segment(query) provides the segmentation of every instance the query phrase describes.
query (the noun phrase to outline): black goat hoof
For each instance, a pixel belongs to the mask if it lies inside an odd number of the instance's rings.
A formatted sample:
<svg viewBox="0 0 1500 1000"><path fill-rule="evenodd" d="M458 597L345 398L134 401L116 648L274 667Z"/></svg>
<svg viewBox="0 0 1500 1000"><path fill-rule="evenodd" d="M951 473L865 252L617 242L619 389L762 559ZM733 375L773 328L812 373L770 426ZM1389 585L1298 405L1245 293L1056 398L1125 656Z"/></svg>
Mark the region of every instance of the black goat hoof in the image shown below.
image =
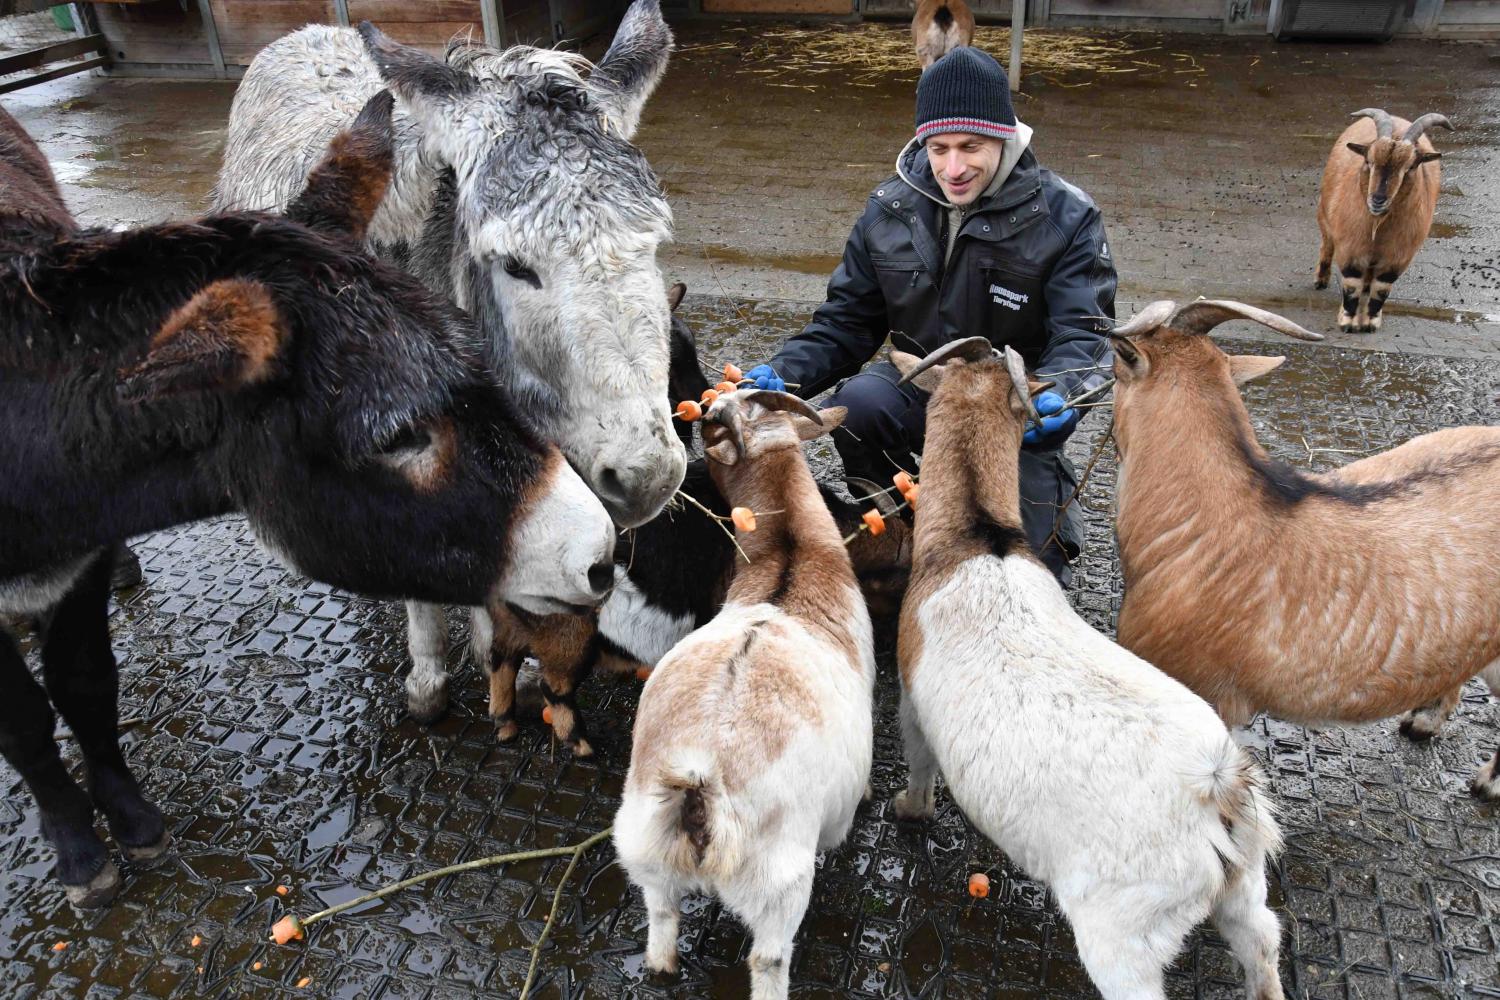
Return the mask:
<svg viewBox="0 0 1500 1000"><path fill-rule="evenodd" d="M80 908L98 908L108 905L115 897L121 885L121 878L117 867L107 859L98 873L85 884L73 885L64 885L66 897L71 904Z"/></svg>
<svg viewBox="0 0 1500 1000"><path fill-rule="evenodd" d="M161 860L168 854L172 845L172 838L169 831L163 831L161 837L155 842L149 845L135 846L120 844L124 857L133 864L145 867L151 867Z"/></svg>

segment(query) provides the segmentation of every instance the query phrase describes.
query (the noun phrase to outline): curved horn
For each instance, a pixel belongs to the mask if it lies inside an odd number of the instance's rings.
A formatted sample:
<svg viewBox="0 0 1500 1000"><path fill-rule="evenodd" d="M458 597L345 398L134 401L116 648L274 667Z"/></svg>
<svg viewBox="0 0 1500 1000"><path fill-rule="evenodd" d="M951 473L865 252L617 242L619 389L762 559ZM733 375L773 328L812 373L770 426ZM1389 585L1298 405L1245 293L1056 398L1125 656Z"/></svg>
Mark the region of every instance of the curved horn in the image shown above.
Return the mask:
<svg viewBox="0 0 1500 1000"><path fill-rule="evenodd" d="M1004 362L1012 382L1012 388L1017 394L1029 419L1040 426L1041 418L1031 397L1024 361L1019 353L1008 345L1004 349Z"/></svg>
<svg viewBox="0 0 1500 1000"><path fill-rule="evenodd" d="M1367 108L1351 113L1350 118L1368 117L1375 122L1377 130L1377 138L1390 138L1393 132L1394 123L1391 117L1385 110L1377 108Z"/></svg>
<svg viewBox="0 0 1500 1000"><path fill-rule="evenodd" d="M1221 323L1235 319L1249 319L1293 338L1309 341L1323 341L1323 336L1308 330L1277 314L1238 302L1225 300L1199 300L1183 306L1174 313L1169 322L1171 327L1181 332L1191 334L1205 334Z"/></svg>
<svg viewBox="0 0 1500 1000"><path fill-rule="evenodd" d="M879 512L886 517L897 513L898 505L890 493L871 481L860 477L845 477L845 483L855 500L873 503Z"/></svg>
<svg viewBox="0 0 1500 1000"><path fill-rule="evenodd" d="M807 417L819 426L824 424L819 410L803 399L790 393L778 391L756 389L754 390L739 390L731 395L743 403L753 402L769 410L787 411Z"/></svg>
<svg viewBox="0 0 1500 1000"><path fill-rule="evenodd" d="M955 358L969 362L973 362L988 359L994 355L994 349L988 338L976 336L954 341L925 356L918 364L904 375L897 384L905 384L927 369Z"/></svg>
<svg viewBox="0 0 1500 1000"><path fill-rule="evenodd" d="M1158 300L1147 305L1124 323L1115 326L1109 335L1113 337L1128 337L1149 333L1167 322L1177 309L1177 302L1169 300Z"/></svg>
<svg viewBox="0 0 1500 1000"><path fill-rule="evenodd" d="M1446 116L1438 113L1428 113L1422 115L1410 124L1402 137L1403 141L1415 144L1429 127L1440 126L1450 131L1457 131Z"/></svg>

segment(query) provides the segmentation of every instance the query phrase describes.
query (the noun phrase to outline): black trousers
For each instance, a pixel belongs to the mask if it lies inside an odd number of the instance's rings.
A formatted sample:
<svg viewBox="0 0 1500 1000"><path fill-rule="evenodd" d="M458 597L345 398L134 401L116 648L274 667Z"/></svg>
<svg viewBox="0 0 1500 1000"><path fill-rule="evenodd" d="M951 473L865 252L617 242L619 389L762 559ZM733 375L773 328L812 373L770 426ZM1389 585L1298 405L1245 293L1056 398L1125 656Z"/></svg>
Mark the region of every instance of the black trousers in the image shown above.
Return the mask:
<svg viewBox="0 0 1500 1000"><path fill-rule="evenodd" d="M885 487L899 468L915 471L912 455L921 453L925 437L927 394L912 385L898 386L900 375L893 365L880 361L842 383L823 405L847 407L849 412L842 428L832 436L847 476L863 477ZM1076 502L1060 512L1077 485L1076 471L1060 450L1022 449L1019 454L1019 478L1023 527L1034 550L1065 588L1072 582L1070 563L1081 552L1084 522Z"/></svg>

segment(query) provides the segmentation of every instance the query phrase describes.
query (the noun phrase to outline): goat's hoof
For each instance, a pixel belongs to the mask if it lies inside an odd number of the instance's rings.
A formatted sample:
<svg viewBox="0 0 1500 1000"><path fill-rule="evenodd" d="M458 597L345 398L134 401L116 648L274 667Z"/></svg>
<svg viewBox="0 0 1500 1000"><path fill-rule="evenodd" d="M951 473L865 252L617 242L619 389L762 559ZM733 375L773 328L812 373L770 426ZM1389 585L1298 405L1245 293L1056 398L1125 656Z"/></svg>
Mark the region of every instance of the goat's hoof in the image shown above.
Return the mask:
<svg viewBox="0 0 1500 1000"><path fill-rule="evenodd" d="M495 721L495 733L497 742L504 744L512 742L519 736L519 726L513 718Z"/></svg>
<svg viewBox="0 0 1500 1000"><path fill-rule="evenodd" d="M902 791L892 798L891 802L892 810L896 818L900 820L921 820L930 819L935 812L931 801L923 802L919 801L913 802L907 791Z"/></svg>
<svg viewBox="0 0 1500 1000"><path fill-rule="evenodd" d="M142 567L138 557L128 546L121 544L116 547L113 553L110 586L112 590L121 590L140 585L144 579Z"/></svg>
<svg viewBox="0 0 1500 1000"><path fill-rule="evenodd" d="M677 976L679 969L679 959L675 953L670 955L654 957L648 954L645 960L645 967L652 976L667 977Z"/></svg>
<svg viewBox="0 0 1500 1000"><path fill-rule="evenodd" d="M1327 278L1320 278L1315 281L1314 287L1318 290L1323 290L1328 288L1330 283Z"/></svg>
<svg viewBox="0 0 1500 1000"><path fill-rule="evenodd" d="M75 885L64 885L65 894L70 904L80 908L98 908L108 905L115 897L121 885L121 878L117 867L107 858L98 873L86 883Z"/></svg>
<svg viewBox="0 0 1500 1000"><path fill-rule="evenodd" d="M447 713L447 706L446 699L435 704L428 702L419 705L408 702L408 712L412 719L424 727L431 727L443 720Z"/></svg>
<svg viewBox="0 0 1500 1000"><path fill-rule="evenodd" d="M574 757L584 759L594 756L595 751L586 738L580 738L575 742L571 742L569 746Z"/></svg>
<svg viewBox="0 0 1500 1000"><path fill-rule="evenodd" d="M126 859L133 864L145 867L150 867L161 860L169 851L172 845L172 838L169 831L164 830L160 838L152 844L137 846L121 844L120 848Z"/></svg>
<svg viewBox="0 0 1500 1000"><path fill-rule="evenodd" d="M1417 713L1409 713L1401 718L1398 729L1400 734L1411 741L1420 743L1429 741L1437 735L1441 726L1441 721L1434 722L1430 719Z"/></svg>
<svg viewBox="0 0 1500 1000"><path fill-rule="evenodd" d="M872 785L868 782L867 782L862 793L861 801L865 803L869 803L873 801L874 797L874 793Z"/></svg>
<svg viewBox="0 0 1500 1000"><path fill-rule="evenodd" d="M1495 760L1491 760L1475 776L1470 787L1471 794L1482 801L1491 802L1500 802L1500 776L1497 772Z"/></svg>

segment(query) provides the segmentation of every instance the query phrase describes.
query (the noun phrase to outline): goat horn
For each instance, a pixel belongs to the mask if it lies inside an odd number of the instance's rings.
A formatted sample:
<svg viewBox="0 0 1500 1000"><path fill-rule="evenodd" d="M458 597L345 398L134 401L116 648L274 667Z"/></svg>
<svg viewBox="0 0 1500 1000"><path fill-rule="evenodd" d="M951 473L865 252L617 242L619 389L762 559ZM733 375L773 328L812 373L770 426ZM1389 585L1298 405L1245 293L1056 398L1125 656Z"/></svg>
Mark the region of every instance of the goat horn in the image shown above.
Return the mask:
<svg viewBox="0 0 1500 1000"><path fill-rule="evenodd" d="M1422 115L1410 124L1402 137L1404 141L1414 144L1421 138L1427 128L1434 126L1441 126L1450 131L1457 131L1446 116L1438 113L1428 113Z"/></svg>
<svg viewBox="0 0 1500 1000"><path fill-rule="evenodd" d="M1309 341L1321 341L1325 338L1320 334L1312 332L1277 314L1238 302L1225 300L1199 300L1183 306L1174 313L1169 322L1170 326L1181 332L1191 334L1205 334L1221 323L1235 319L1249 319L1293 338Z"/></svg>
<svg viewBox="0 0 1500 1000"><path fill-rule="evenodd" d="M858 501L872 502L882 515L889 516L896 514L898 505L889 493L871 481L860 477L845 477L845 483L853 497Z"/></svg>
<svg viewBox="0 0 1500 1000"><path fill-rule="evenodd" d="M824 424L819 410L806 401L790 393L757 389L748 391L742 390L735 393L741 402L753 402L767 409L792 412L804 416L813 421L820 427Z"/></svg>
<svg viewBox="0 0 1500 1000"><path fill-rule="evenodd" d="M929 368L956 358L970 362L974 362L987 359L994 355L994 348L986 337L974 336L951 342L922 358L919 363L899 380L898 385L905 384Z"/></svg>
<svg viewBox="0 0 1500 1000"><path fill-rule="evenodd" d="M1160 300L1151 303L1139 311L1124 324L1116 325L1109 335L1115 337L1127 337L1149 333L1169 320L1178 307L1176 302L1169 300Z"/></svg>
<svg viewBox="0 0 1500 1000"><path fill-rule="evenodd" d="M1394 123L1391 117L1385 110L1376 108L1367 108L1351 113L1350 118L1368 117L1376 123L1378 138L1390 138L1393 132Z"/></svg>
<svg viewBox="0 0 1500 1000"><path fill-rule="evenodd" d="M1004 349L1004 362L1011 379L1013 388L1021 401L1029 419L1040 426L1042 420L1031 397L1024 361L1020 354L1008 345Z"/></svg>

